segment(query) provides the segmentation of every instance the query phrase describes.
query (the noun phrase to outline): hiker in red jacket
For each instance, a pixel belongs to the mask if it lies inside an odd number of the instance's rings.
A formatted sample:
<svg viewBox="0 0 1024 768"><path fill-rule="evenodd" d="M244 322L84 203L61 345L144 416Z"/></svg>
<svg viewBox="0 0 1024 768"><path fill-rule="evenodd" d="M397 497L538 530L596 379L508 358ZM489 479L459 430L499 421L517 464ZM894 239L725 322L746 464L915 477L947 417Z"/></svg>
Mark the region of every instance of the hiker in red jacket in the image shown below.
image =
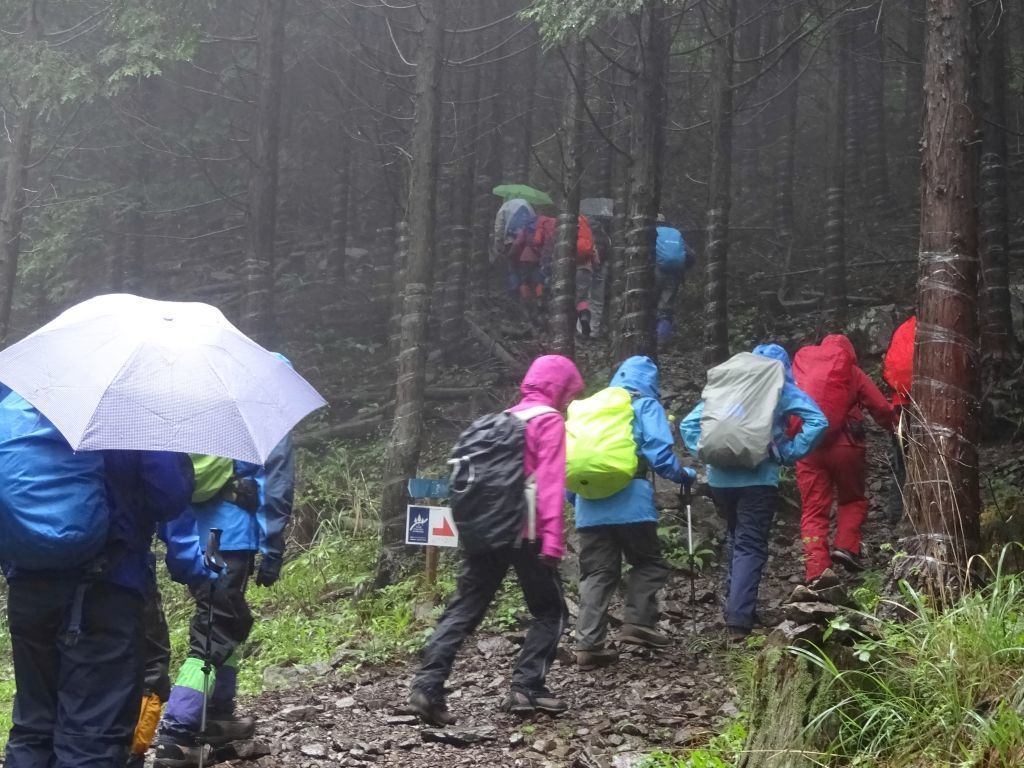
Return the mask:
<svg viewBox="0 0 1024 768"><path fill-rule="evenodd" d="M867 515L868 503L865 495L866 473L864 416L861 409L866 407L880 427L892 429L893 410L874 382L858 367L855 349L844 335L827 335L819 347L806 347L796 354L794 366L797 384L814 397L830 421L830 426L818 449L795 465L802 502L801 533L804 545L806 582L813 582L836 561L852 571L860 570L861 529ZM830 551L829 544L830 515L834 496L837 502L836 535ZM847 380L845 392L835 386L836 375ZM823 381L828 376L833 376L832 382Z"/></svg>
<svg viewBox="0 0 1024 768"><path fill-rule="evenodd" d="M897 327L884 357L883 366L883 378L892 391L892 403L894 410L894 425L900 425L903 412L910 404L910 394L913 376L913 360L916 335L916 316L912 316ZM891 484L886 507L887 516L890 522L897 522L902 515L903 503L903 495L902 491L906 478L906 444L894 433L889 458L894 478Z"/></svg>

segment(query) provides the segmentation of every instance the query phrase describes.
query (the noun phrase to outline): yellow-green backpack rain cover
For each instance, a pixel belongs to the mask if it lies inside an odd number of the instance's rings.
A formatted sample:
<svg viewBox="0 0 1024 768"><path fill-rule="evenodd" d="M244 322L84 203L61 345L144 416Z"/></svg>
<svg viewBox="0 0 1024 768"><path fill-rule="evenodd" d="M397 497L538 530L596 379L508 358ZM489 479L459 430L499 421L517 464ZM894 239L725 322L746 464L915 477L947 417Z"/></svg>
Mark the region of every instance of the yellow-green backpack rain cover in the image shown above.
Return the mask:
<svg viewBox="0 0 1024 768"><path fill-rule="evenodd" d="M215 497L234 475L234 461L228 458L197 454L189 454L193 465L195 480L194 492L192 498L192 503L203 503Z"/></svg>
<svg viewBox="0 0 1024 768"><path fill-rule="evenodd" d="M631 394L621 387L609 387L588 398L569 404L566 424L567 446L567 488L586 499L607 498L624 489L635 476L638 468L637 447L633 437L633 422L634 416Z"/></svg>

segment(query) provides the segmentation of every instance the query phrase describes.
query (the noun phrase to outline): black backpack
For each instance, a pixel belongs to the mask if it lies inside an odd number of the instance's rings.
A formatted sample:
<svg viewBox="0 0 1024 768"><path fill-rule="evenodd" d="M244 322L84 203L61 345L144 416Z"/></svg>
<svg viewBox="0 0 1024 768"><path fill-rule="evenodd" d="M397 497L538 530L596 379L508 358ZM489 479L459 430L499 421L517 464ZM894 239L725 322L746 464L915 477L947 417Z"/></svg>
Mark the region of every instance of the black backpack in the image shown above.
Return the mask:
<svg viewBox="0 0 1024 768"><path fill-rule="evenodd" d="M535 540L535 506L531 497L532 487L524 472L525 430L528 421L545 413L557 413L555 409L548 406L537 406L517 412L501 412L484 416L475 421L460 435L448 462L453 467L449 486L450 502L460 541L468 554L475 554L492 551L517 544L525 526L528 540Z"/></svg>

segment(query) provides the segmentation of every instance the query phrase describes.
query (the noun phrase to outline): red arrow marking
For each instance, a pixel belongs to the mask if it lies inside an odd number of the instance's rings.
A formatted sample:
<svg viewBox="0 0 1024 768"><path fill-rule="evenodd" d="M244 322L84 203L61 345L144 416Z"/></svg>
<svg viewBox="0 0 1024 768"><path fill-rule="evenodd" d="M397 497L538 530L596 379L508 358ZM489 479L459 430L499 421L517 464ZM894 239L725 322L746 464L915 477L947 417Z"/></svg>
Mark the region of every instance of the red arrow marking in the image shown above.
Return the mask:
<svg viewBox="0 0 1024 768"><path fill-rule="evenodd" d="M431 530L432 535L440 537L454 537L454 532L447 519L443 517L441 526Z"/></svg>

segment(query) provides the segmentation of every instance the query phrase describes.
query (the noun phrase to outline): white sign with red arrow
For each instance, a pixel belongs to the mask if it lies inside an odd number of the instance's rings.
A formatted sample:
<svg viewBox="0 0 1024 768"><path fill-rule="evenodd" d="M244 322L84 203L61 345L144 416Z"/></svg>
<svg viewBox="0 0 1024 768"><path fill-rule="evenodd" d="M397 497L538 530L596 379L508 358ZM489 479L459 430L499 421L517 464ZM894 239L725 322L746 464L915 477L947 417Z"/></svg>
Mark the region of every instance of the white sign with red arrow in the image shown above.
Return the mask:
<svg viewBox="0 0 1024 768"><path fill-rule="evenodd" d="M447 507L439 507L420 505L408 505L407 510L406 544L448 547L458 547L458 532L453 519L451 509Z"/></svg>

